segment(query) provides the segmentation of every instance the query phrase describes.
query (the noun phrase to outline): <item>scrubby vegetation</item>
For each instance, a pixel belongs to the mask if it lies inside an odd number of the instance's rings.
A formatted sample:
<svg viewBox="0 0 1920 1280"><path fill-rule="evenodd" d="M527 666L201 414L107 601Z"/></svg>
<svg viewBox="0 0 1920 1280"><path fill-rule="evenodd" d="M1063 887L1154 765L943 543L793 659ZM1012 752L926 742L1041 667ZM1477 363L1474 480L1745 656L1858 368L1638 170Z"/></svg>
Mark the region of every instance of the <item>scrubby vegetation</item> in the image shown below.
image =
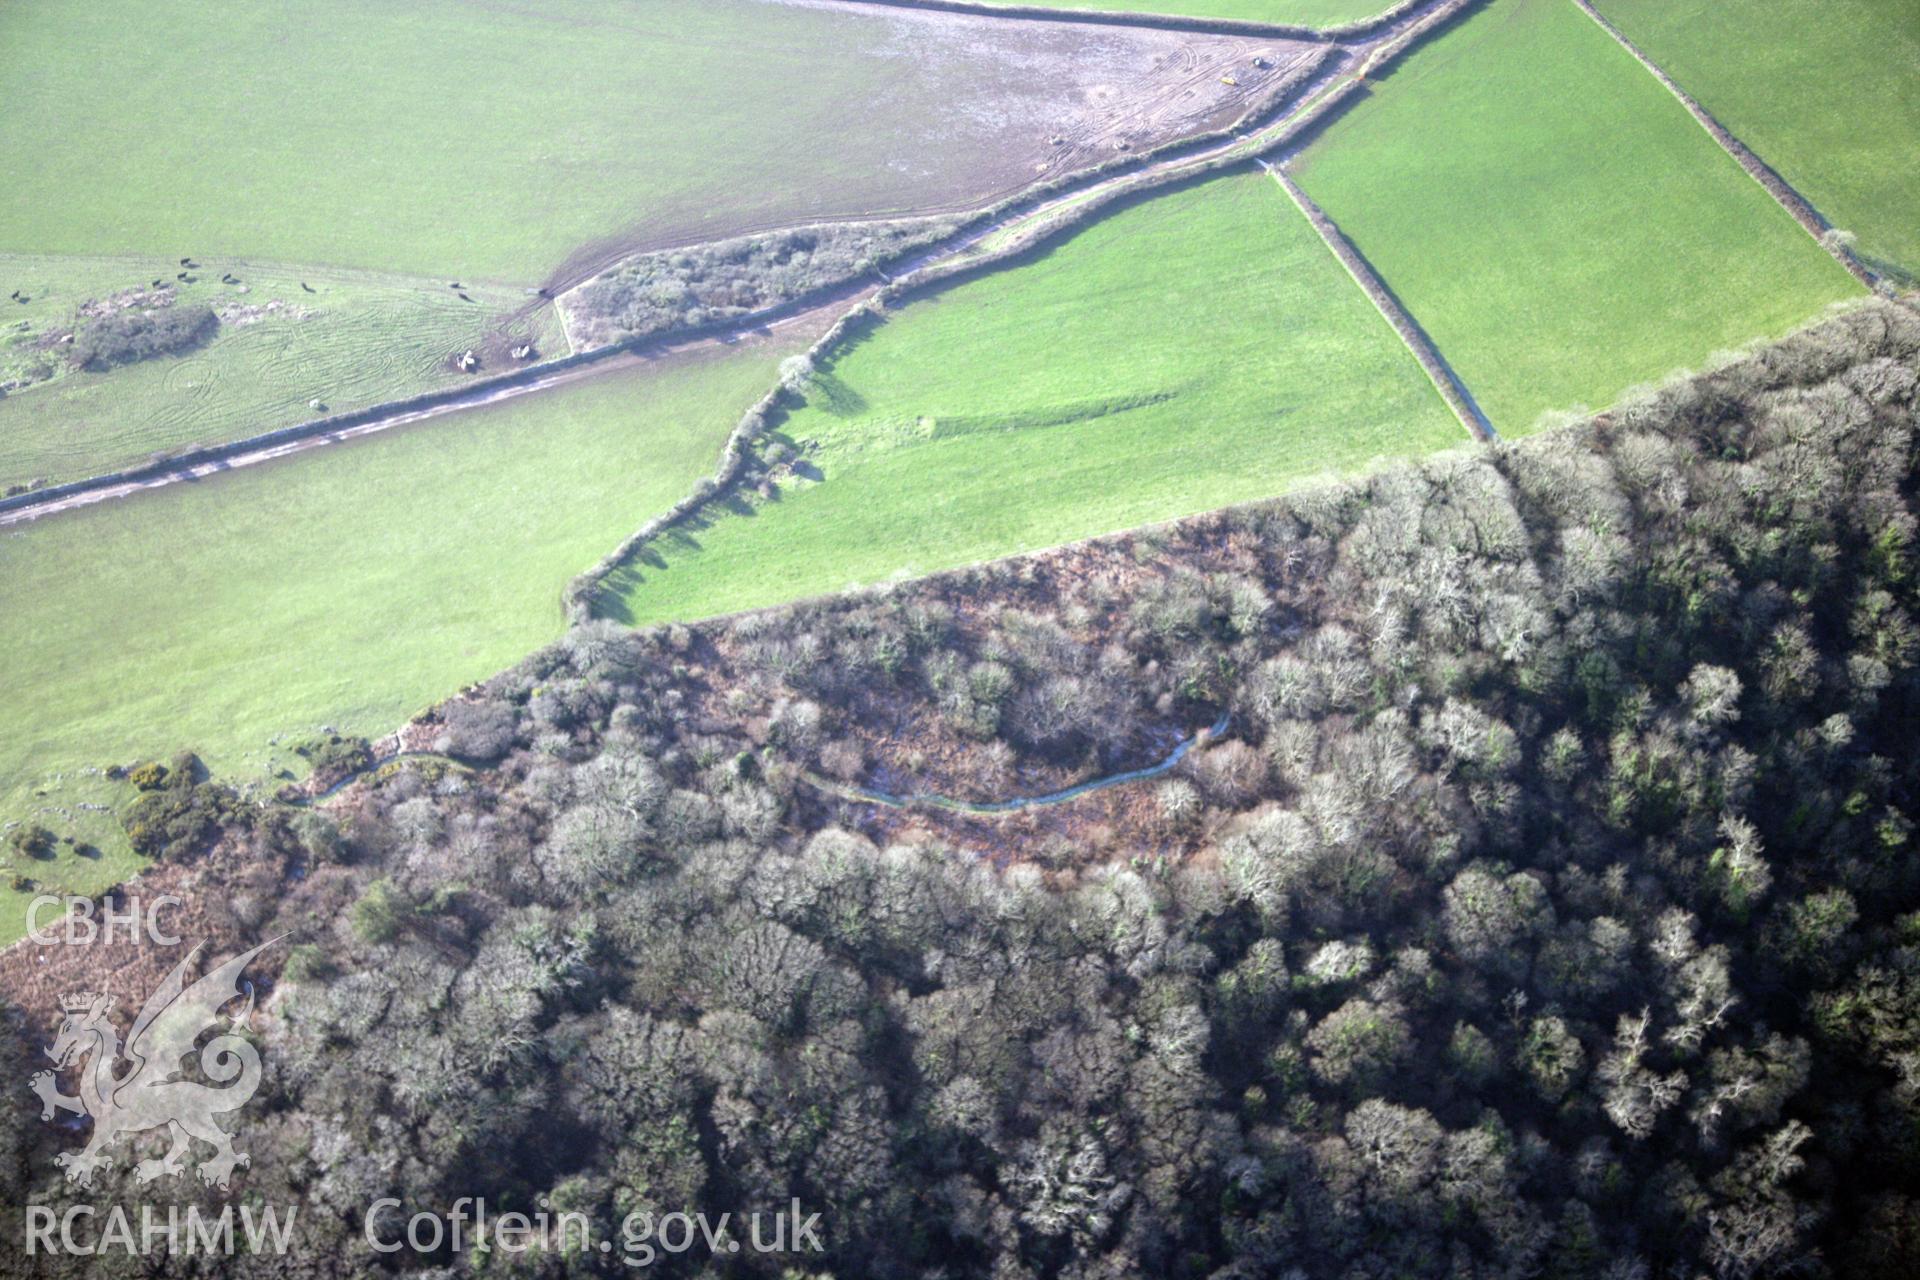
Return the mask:
<svg viewBox="0 0 1920 1280"><path fill-rule="evenodd" d="M38 823L24 823L7 833L7 846L14 854L31 859L46 859L53 855L58 839L51 830Z"/></svg>
<svg viewBox="0 0 1920 1280"><path fill-rule="evenodd" d="M250 1120L249 1197L303 1201L301 1255L314 1274L356 1271L364 1206L404 1185L410 1209L549 1200L593 1217L609 1237L630 1211L774 1209L794 1197L824 1217L828 1256L751 1260L748 1271L848 1276L1908 1276L1920 1234L1920 887L1911 727L1920 711L1915 448L1920 415L1920 320L1874 305L1715 374L1632 402L1600 421L1515 446L1452 455L1128 540L712 627L633 633L594 623L477 690L445 725L504 761L477 777L399 770L341 813L337 842L271 819L231 833L250 876L297 866L281 890L236 896L235 930L301 941L268 1027L267 1100ZM977 827L902 826L805 781L915 768L979 790L1137 756L1153 736L1228 707L1228 737L1121 815L1123 859L1064 816L1041 848L980 846ZM16 1150L0 1171L8 1201L36 1200L52 1164ZM547 1255L527 1274L612 1274L617 1261Z"/></svg>
<svg viewBox="0 0 1920 1280"><path fill-rule="evenodd" d="M131 848L141 856L161 861L187 859L204 851L223 830L245 829L253 814L232 788L210 779L204 766L192 753L181 753L170 766L142 765L148 772L135 783L141 793L122 810L121 822Z"/></svg>
<svg viewBox="0 0 1920 1280"><path fill-rule="evenodd" d="M133 308L116 309L88 320L75 331L70 357L76 366L95 370L180 352L207 340L219 323L211 307L204 305L170 305L151 309Z"/></svg>
<svg viewBox="0 0 1920 1280"><path fill-rule="evenodd" d="M327 783L364 770L374 762L371 745L366 738L328 733L299 746L295 753L309 761L315 777Z"/></svg>
<svg viewBox="0 0 1920 1280"><path fill-rule="evenodd" d="M696 329L738 318L871 273L949 235L957 224L952 219L920 219L821 225L731 239L637 256L582 286L565 301L575 346L589 348L680 329Z"/></svg>

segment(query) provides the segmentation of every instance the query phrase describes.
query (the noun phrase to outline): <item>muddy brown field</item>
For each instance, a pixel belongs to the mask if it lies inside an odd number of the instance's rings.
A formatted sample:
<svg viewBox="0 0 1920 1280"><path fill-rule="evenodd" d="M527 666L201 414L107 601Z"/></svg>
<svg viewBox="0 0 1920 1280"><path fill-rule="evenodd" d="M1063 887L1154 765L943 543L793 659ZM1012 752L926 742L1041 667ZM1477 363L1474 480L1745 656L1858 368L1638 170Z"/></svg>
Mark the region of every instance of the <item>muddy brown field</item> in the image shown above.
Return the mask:
<svg viewBox="0 0 1920 1280"><path fill-rule="evenodd" d="M963 83L932 131L901 139L903 148L876 144L869 119L849 118L841 137L809 139L805 146L885 155L898 189L916 193L896 207L866 209L848 218L946 213L977 209L1041 181L1059 178L1172 141L1226 127L1257 107L1324 46L1309 42L1046 22L1017 22L967 15L860 7L856 13L877 57L901 64L900 83ZM646 215L619 233L581 246L545 281L550 294L568 289L626 256L824 219L801 209L769 208L765 201L749 195L729 209L709 209L697 221L669 212ZM846 14L857 11L829 0L778 0L784 5Z"/></svg>

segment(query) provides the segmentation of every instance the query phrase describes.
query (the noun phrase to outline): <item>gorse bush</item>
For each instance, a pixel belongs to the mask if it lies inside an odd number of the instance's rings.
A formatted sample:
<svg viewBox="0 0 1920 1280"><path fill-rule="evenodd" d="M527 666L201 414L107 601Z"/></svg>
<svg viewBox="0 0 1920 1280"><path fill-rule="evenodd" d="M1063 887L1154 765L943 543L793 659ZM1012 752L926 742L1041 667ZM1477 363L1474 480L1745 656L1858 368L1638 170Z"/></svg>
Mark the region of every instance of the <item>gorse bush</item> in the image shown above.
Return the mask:
<svg viewBox="0 0 1920 1280"><path fill-rule="evenodd" d="M136 765L127 772L126 779L138 791L154 791L164 785L169 775L167 766L157 761L146 761Z"/></svg>
<svg viewBox="0 0 1920 1280"><path fill-rule="evenodd" d="M75 366L96 369L145 360L161 355L177 353L206 340L218 326L217 317L209 306L181 304L153 310L123 309L88 320L76 331L70 354Z"/></svg>
<svg viewBox="0 0 1920 1280"><path fill-rule="evenodd" d="M150 859L179 861L200 855L227 830L243 831L251 823L253 811L232 788L207 778L203 764L190 753L182 753L168 766L148 765L142 780L149 783L122 811L119 819L133 850Z"/></svg>

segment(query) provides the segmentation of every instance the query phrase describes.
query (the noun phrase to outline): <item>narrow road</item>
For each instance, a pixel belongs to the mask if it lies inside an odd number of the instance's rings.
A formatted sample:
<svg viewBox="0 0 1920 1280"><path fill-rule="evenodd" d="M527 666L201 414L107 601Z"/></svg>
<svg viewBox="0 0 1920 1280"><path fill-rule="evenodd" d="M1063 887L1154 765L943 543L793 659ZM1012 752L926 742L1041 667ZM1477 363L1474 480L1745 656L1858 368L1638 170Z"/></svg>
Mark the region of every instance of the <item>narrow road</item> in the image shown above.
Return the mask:
<svg viewBox="0 0 1920 1280"><path fill-rule="evenodd" d="M634 350L609 350L603 359L558 370L532 380L506 385L482 385L424 408L397 412L351 426L289 440L238 442L218 458L106 483L0 513L0 528L26 523L53 514L285 458L316 449L539 392L620 369L633 368L691 352L722 347L796 327L838 311L841 298L829 296L806 309L774 319L750 317L723 333L663 342Z"/></svg>

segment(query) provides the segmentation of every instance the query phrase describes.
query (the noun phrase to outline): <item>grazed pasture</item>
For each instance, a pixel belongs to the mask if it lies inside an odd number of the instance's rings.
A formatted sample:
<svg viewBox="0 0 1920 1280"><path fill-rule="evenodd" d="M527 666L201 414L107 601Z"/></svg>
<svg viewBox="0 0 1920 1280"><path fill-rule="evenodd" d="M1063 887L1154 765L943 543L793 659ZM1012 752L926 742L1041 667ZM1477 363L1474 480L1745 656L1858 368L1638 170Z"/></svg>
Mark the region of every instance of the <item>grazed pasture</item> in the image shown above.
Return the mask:
<svg viewBox="0 0 1920 1280"><path fill-rule="evenodd" d="M0 76L7 84L8 127L0 132L0 250L32 253L193 255L350 266L450 279L536 284L571 260L613 248L717 238L768 225L974 203L1048 172L1105 159L1150 116L1175 129L1233 115L1258 86L1250 72L1229 87L1212 68L1246 63L1244 40L756 0L556 0L536 6L483 5L466 0L337 0L320 16L230 0L23 0L0 9Z"/></svg>
<svg viewBox="0 0 1920 1280"><path fill-rule="evenodd" d="M1599 0L1598 7L1725 125L1802 192L1834 225L1858 235L1858 251L1873 265L1920 277L1920 96L1920 11L1908 0Z"/></svg>
<svg viewBox="0 0 1920 1280"><path fill-rule="evenodd" d="M1718 350L1788 330L1861 290L1615 41L1566 0L1493 0L1454 30L1417 51L1320 137L1297 163L1296 178L1372 262L1462 375L1499 430L1527 430L1544 410L1608 405L1626 388L1702 362Z"/></svg>
<svg viewBox="0 0 1920 1280"><path fill-rule="evenodd" d="M48 365L58 376L0 399L0 486L42 479L54 483L137 464L157 452L217 443L470 380L451 363L455 354L478 347L487 357L483 372L499 372L515 363L497 332L501 316L525 303L521 290L471 283L458 292L446 282L340 269L206 262L180 283L177 259L91 259L0 254L0 279L15 280L32 301L0 316L16 327L0 330L0 369ZM40 348L40 341L72 329L78 308L146 285L161 279L175 306L210 305L223 317L214 338L198 348L104 371L66 372L65 347ZM530 312L514 329L539 355L565 354L565 341L550 309ZM246 291L219 280L231 270Z"/></svg>

